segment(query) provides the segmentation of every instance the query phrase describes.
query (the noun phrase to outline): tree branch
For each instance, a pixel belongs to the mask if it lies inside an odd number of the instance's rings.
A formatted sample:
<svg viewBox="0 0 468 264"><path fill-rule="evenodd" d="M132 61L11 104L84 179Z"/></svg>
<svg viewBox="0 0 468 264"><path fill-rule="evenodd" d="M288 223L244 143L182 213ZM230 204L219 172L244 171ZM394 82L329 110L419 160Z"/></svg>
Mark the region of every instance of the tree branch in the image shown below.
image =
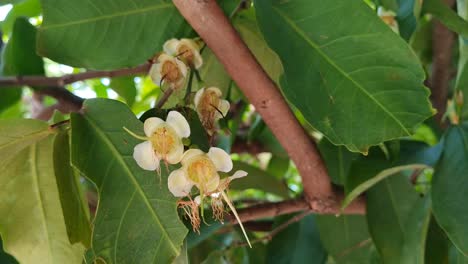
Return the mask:
<svg viewBox="0 0 468 264"><path fill-rule="evenodd" d="M4 77L0 78L0 87L5 86L24 86L47 87L61 87L72 83L89 79L109 77L108 78L146 73L148 72L151 64L147 63L141 65L131 68L120 69L108 71L90 71L81 73L64 75L60 77L31 76L26 76Z"/></svg>
<svg viewBox="0 0 468 264"><path fill-rule="evenodd" d="M438 124L442 127L446 126L442 120L444 113L445 115L449 88L449 82L451 78L451 65L452 49L455 39L455 34L447 28L439 21L435 19L432 37L433 54L432 75L430 83L431 93L431 100L433 105L438 111L435 117ZM444 0L445 4L453 7L455 3L455 0Z"/></svg>
<svg viewBox="0 0 468 264"><path fill-rule="evenodd" d="M174 4L199 35L210 48L242 91L257 110L297 166L301 176L307 203L303 201L299 204L303 207L308 205L313 211L322 213L331 212L336 212L340 202L332 187L323 162L314 144L297 120L279 90L262 68L217 4L215 0L173 0ZM363 213L366 207L362 204L358 206Z"/></svg>

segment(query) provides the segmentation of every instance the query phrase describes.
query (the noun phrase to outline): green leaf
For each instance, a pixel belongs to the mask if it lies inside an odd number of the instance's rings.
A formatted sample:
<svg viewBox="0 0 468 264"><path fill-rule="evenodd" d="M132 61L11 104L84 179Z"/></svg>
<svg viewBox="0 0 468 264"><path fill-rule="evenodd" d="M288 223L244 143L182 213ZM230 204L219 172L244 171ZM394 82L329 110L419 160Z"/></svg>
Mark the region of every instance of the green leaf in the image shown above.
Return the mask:
<svg viewBox="0 0 468 264"><path fill-rule="evenodd" d="M234 180L230 185L230 189L242 190L246 190L251 188L260 190L274 194L285 198L289 197L289 191L285 183L275 177L267 172L258 168L243 162L239 161L233 161L234 164L233 171L242 170L248 172L248 176L238 179Z"/></svg>
<svg viewBox="0 0 468 264"><path fill-rule="evenodd" d="M329 1L309 0L299 0L284 2L280 0L255 0L258 21L268 43L280 57L285 71L281 84L284 93L289 101L295 105L312 125L321 132L335 145L344 145L350 150L356 152L367 152L370 146L395 138L410 135L414 127L433 114L428 98L429 92L422 84L425 76L417 58L405 42L390 30L363 1L333 0Z"/></svg>
<svg viewBox="0 0 468 264"><path fill-rule="evenodd" d="M431 200L429 195L428 195L414 204L404 227L405 232L403 238L403 242L400 263L405 264L405 263L412 264L425 264L425 244L431 217Z"/></svg>
<svg viewBox="0 0 468 264"><path fill-rule="evenodd" d="M17 128L29 128L30 134L23 138L18 139L16 134L10 134L15 130L11 130L6 133L2 130L1 140L9 140L17 143L12 152L4 153L5 149L1 150L2 156L8 155L7 159L2 161L0 168L2 172L0 179L0 185L2 189L0 196L1 203L0 208L0 232L4 240L4 249L12 255L21 263L35 263L39 260L43 263L81 263L84 247L79 244L71 245L68 239L57 187L54 172L52 153L53 143L53 136L43 137L35 136L33 141L31 134L36 132L37 122L22 121Z"/></svg>
<svg viewBox="0 0 468 264"><path fill-rule="evenodd" d="M70 159L69 133L63 132L57 134L55 138L53 153L55 175L64 217L67 230L67 233L71 243L81 242L86 248L90 248L91 232L91 228L89 220L89 211L87 202L84 196L82 188L78 177L71 166Z"/></svg>
<svg viewBox="0 0 468 264"><path fill-rule="evenodd" d="M47 122L31 119L4 119L0 121L0 167L4 163L8 161L9 158L15 155L20 151L32 144L46 137L52 132L48 130Z"/></svg>
<svg viewBox="0 0 468 264"><path fill-rule="evenodd" d="M371 253L372 245L372 241L369 235L365 217L350 215L348 216L342 215L338 217L322 215L323 216L316 216L318 230L319 230L322 243L330 256L334 259L336 264L353 263L367 263Z"/></svg>
<svg viewBox="0 0 468 264"><path fill-rule="evenodd" d="M424 0L422 8L424 12L430 13L442 22L446 27L455 32L468 38L468 22L461 17L457 15L455 11L454 11L446 4L441 0Z"/></svg>
<svg viewBox="0 0 468 264"><path fill-rule="evenodd" d="M282 263L294 263L321 264L326 262L327 254L321 242L318 230L316 226L315 216L311 215L308 215L298 222L290 225L285 229L273 237L273 239L267 244L267 259L266 263L273 263L277 264ZM274 227L279 225L287 221L293 216L281 217L276 220L275 221Z"/></svg>
<svg viewBox="0 0 468 264"><path fill-rule="evenodd" d="M435 169L432 185L433 212L438 223L445 231L452 242L461 252L468 256L468 227L466 223L468 223L468 208L463 201L468 201L468 177L468 123L463 126L451 126L444 136L444 148L441 159Z"/></svg>
<svg viewBox="0 0 468 264"><path fill-rule="evenodd" d="M44 75L44 66L42 58L36 54L36 28L29 23L28 19L24 17L21 17L16 19L11 37L4 49L2 56L2 72L3 76L26 75Z"/></svg>
<svg viewBox="0 0 468 264"><path fill-rule="evenodd" d="M407 232L418 232L415 230L407 230L406 227L409 217L415 206L420 198L411 185L408 178L403 175L398 175L383 180L376 185L367 192L367 220L370 233L378 251L384 263L399 263L401 257L404 240Z"/></svg>
<svg viewBox="0 0 468 264"><path fill-rule="evenodd" d="M16 4L13 7L5 18L5 19L1 25L2 30L4 34L8 34L12 31L14 22L15 22L16 18L21 17L35 17L40 15L41 13L41 8L39 0L26 0L26 1Z"/></svg>
<svg viewBox="0 0 468 264"><path fill-rule="evenodd" d="M452 264L468 264L468 257L464 255L453 245L452 245L449 250L449 263Z"/></svg>
<svg viewBox="0 0 468 264"><path fill-rule="evenodd" d="M113 90L126 101L129 106L131 107L135 101L135 98L137 94L136 85L135 87L134 77L130 76L132 77L122 77L112 78L109 87Z"/></svg>
<svg viewBox="0 0 468 264"><path fill-rule="evenodd" d="M178 35L185 26L185 22L171 2L163 0L144 0L136 1L116 0L111 3L103 1L93 1L93 3L80 1L43 0L42 3L44 20L38 36L38 53L58 62L76 67L99 69L111 69L134 66L143 63L161 50L164 42L170 38Z"/></svg>
<svg viewBox="0 0 468 264"><path fill-rule="evenodd" d="M189 264L188 254L187 249L187 241L185 240L182 248L181 251L180 255L176 257L172 263L173 264Z"/></svg>
<svg viewBox="0 0 468 264"><path fill-rule="evenodd" d="M415 5L419 4L417 0L398 0L399 7L397 13L396 19L398 23L399 32L403 39L409 40L416 29L417 24L417 20L415 16L415 11L414 13Z"/></svg>
<svg viewBox="0 0 468 264"><path fill-rule="evenodd" d="M0 240L0 263L5 264L18 264L18 262L10 255L5 252L4 253L3 247L3 243L1 237Z"/></svg>
<svg viewBox="0 0 468 264"><path fill-rule="evenodd" d="M2 55L0 71L2 76L29 75L43 75L44 71L42 58L36 55L35 51L36 31L35 27L30 24L26 18L20 18L16 19L11 37L3 50ZM20 87L0 87L0 112L13 105L20 100L22 92Z"/></svg>
<svg viewBox="0 0 468 264"><path fill-rule="evenodd" d="M431 218L427 235L427 239L425 245L425 259L427 264L448 264L448 246L449 242L444 232L437 223L433 215Z"/></svg>
<svg viewBox="0 0 468 264"><path fill-rule="evenodd" d="M187 230L179 219L176 208L176 199L169 191L167 187L167 170L163 167L161 171L162 183L160 183L156 172L145 171L138 166L132 156L133 148L141 141L134 138L124 131L123 126L138 134L143 135L143 124L134 115L126 105L118 101L103 99L92 99L84 102L84 115L71 114L72 128L72 164L84 175L95 183L99 194L99 203L95 217L92 243L96 256L103 259L108 263L125 263L137 259L142 263L167 263L179 254Z"/></svg>
<svg viewBox="0 0 468 264"><path fill-rule="evenodd" d="M358 155L349 151L343 146L335 146L329 141L324 137L318 144L318 148L323 159L326 165L328 173L334 183L342 185L345 183L347 176L351 167L352 162Z"/></svg>

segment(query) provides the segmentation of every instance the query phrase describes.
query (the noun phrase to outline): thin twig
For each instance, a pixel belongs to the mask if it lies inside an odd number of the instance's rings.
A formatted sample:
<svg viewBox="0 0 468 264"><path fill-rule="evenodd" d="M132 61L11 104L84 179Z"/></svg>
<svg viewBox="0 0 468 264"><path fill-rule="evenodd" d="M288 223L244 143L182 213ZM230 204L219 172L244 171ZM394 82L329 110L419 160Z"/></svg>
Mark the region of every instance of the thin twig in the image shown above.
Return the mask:
<svg viewBox="0 0 468 264"><path fill-rule="evenodd" d="M311 211L306 211L296 215L287 221L283 223L278 226L265 236L252 240L251 243L252 244L258 243L264 241L271 241L272 238L292 224L293 224L300 221L301 220L306 216L312 213ZM244 242L234 245L234 247L243 247L248 245L248 244Z"/></svg>
<svg viewBox="0 0 468 264"><path fill-rule="evenodd" d="M157 109L161 109L162 107L167 101L170 97L174 91L174 89L172 88L168 88L163 94L162 96L156 104L155 107Z"/></svg>
<svg viewBox="0 0 468 264"><path fill-rule="evenodd" d="M151 64L150 63L146 63L132 68L121 69L106 71L89 71L81 73L64 75L60 77L31 76L26 76L4 77L0 78L0 87L21 86L48 87L59 87L67 85L75 82L82 81L89 79L109 77L108 78L146 73L148 72Z"/></svg>

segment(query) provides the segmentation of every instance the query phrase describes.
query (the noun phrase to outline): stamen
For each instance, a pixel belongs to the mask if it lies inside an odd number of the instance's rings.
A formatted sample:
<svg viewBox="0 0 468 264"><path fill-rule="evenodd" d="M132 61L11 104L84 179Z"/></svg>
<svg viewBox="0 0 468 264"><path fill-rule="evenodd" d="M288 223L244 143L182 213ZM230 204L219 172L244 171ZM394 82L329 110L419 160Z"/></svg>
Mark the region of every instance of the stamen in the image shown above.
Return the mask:
<svg viewBox="0 0 468 264"><path fill-rule="evenodd" d="M127 127L123 127L123 128L126 132L132 136L137 139L143 140L145 141L149 139L149 138L144 136L140 136L126 128Z"/></svg>

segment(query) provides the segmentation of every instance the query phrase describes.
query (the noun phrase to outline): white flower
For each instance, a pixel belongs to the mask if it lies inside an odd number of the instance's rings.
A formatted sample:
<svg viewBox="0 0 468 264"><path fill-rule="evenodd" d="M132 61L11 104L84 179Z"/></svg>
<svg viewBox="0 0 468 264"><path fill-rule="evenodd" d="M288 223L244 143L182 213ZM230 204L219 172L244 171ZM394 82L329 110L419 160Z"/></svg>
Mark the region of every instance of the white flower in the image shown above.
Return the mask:
<svg viewBox="0 0 468 264"><path fill-rule="evenodd" d="M179 163L183 155L184 150L184 146L182 142L182 138L187 138L190 134L190 128L187 121L183 115L176 111L171 111L168 115L166 121L156 117L147 118L144 124L144 130L146 137L143 137L146 141L135 146L133 156L139 166L146 170L158 170L160 165L160 159L170 164L174 164Z"/></svg>
<svg viewBox="0 0 468 264"><path fill-rule="evenodd" d="M163 50L167 53L171 55L176 56L180 58L188 64L192 68L198 69L203 65L203 60L200 54L200 48L198 44L194 40L188 39L183 39L179 40L175 39L169 39L163 46Z"/></svg>
<svg viewBox="0 0 468 264"><path fill-rule="evenodd" d="M211 136L215 131L215 125L216 121L225 116L228 112L230 108L230 105L228 101L220 98L222 95L221 91L216 87L211 87L198 90L194 98L195 108L200 118L202 124Z"/></svg>
<svg viewBox="0 0 468 264"><path fill-rule="evenodd" d="M232 170L233 164L229 155L223 150L212 146L207 154L198 149L191 149L185 152L181 161L182 167L179 169L174 171L169 175L168 182L169 189L174 196L179 197L188 196L191 189L194 185L199 189L201 194L206 195L215 192L219 192L222 185L219 183L225 183L225 179L221 182L218 172L228 172ZM236 172L233 177L243 173L241 172ZM247 175L244 171L244 176Z"/></svg>
<svg viewBox="0 0 468 264"><path fill-rule="evenodd" d="M171 85L172 88L176 89L180 87L184 84L187 73L187 67L183 62L176 58L167 54L163 53L157 58L157 62L152 65L150 69L149 74L152 80L156 85L161 86L166 83Z"/></svg>

